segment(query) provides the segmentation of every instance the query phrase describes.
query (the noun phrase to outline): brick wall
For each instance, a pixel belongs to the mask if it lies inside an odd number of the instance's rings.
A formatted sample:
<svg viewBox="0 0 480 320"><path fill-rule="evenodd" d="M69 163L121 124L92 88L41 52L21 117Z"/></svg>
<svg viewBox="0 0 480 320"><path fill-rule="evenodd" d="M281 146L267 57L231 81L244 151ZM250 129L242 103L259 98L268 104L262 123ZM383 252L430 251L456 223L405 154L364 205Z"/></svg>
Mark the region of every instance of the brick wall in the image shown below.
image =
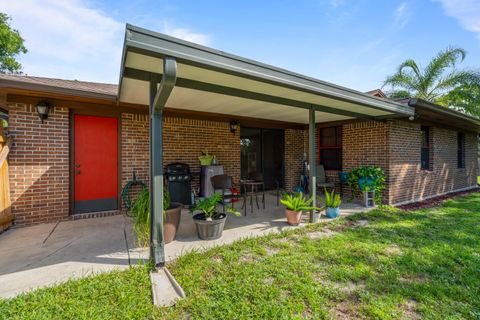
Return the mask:
<svg viewBox="0 0 480 320"><path fill-rule="evenodd" d="M15 216L15 225L23 225L50 222L67 219L69 214L69 113L67 108L53 108L47 120L42 124L33 105L17 103L8 105L9 117L9 132L15 135L15 143L9 156L9 169L11 189L12 212Z"/></svg>
<svg viewBox="0 0 480 320"><path fill-rule="evenodd" d="M389 157L388 141L390 124L387 122L367 121L356 122L343 125L343 135L342 139L343 149L343 161L342 165L343 171L348 171L360 166L378 166L382 168L387 176L386 182L388 185L389 163L388 161ZM388 202L388 189L385 189L382 197L384 202ZM348 185L344 189L345 194L351 194Z"/></svg>
<svg viewBox="0 0 480 320"><path fill-rule="evenodd" d="M207 149L209 154L215 155L220 165L224 165L224 173L233 177L234 184L238 185L240 178L240 127L236 130L235 134L230 132L230 127L229 122L198 120L170 117L166 117L164 124L164 164L175 162L183 162L188 164L193 172L200 172L200 163L198 158L203 150ZM198 187L199 178L195 178L193 182L193 187Z"/></svg>
<svg viewBox="0 0 480 320"><path fill-rule="evenodd" d="M148 186L150 173L149 168L149 119L148 115L142 114L122 113L121 118L121 143L122 147L121 164L122 188L130 180L133 178L133 172L135 172L138 180L142 181ZM141 186L134 186L131 190L131 196L134 197L136 193L140 190Z"/></svg>
<svg viewBox="0 0 480 320"><path fill-rule="evenodd" d="M361 165L376 165L382 167L388 176L387 182L391 185L385 192L386 202L394 203L410 201L475 185L478 168L476 134L466 133L466 169L456 169L456 131L436 127L432 128L433 154L433 171L420 170L420 124L401 121L384 122L357 122L343 125L343 170L347 171ZM69 112L67 108L55 107L46 122L42 125L32 104L8 104L10 119L10 132L15 135L15 145L9 158L10 164L12 207L16 225L25 225L69 219ZM164 164L175 162L185 162L191 166L192 171L198 172L200 168L198 157L202 150L207 148L210 154L214 154L225 169L225 173L233 176L237 185L240 178L240 129L234 135L230 131L228 122L212 121L167 117L164 123ZM122 186L131 179L134 169L140 179L148 183L149 167L148 116L125 113L121 115L122 136ZM304 153L308 152L308 132L304 130L285 129L285 188L290 191L299 183ZM337 179L337 172L326 172L331 179ZM198 178L193 185L198 188Z"/></svg>
<svg viewBox="0 0 480 320"><path fill-rule="evenodd" d="M421 124L407 121L389 121L383 122L365 121L343 125L343 170L348 171L358 166L371 165L380 166L386 173L386 188L382 197L384 203L393 204L416 201L429 197L476 185L476 179L478 170L476 133L466 133L466 168L457 170L457 131L436 127L431 127L432 155L432 170L421 170L420 158L421 142ZM349 193L348 186L345 192Z"/></svg>
<svg viewBox="0 0 480 320"><path fill-rule="evenodd" d="M207 149L210 154L214 154L224 167L225 173L234 177L234 182L238 185L240 177L240 128L233 135L230 131L228 122L197 120L167 117L164 123L164 165L173 162L183 162L189 164L193 172L200 172L200 166L198 158L202 150ZM133 170L139 173L139 177L147 183L148 179L148 117L144 115L122 114L122 142L123 146L122 163L122 185L131 179ZM285 190L291 190L299 184L299 178L302 172L302 160L304 153L308 151L308 134L307 130L285 129ZM198 187L198 179L194 179L193 187Z"/></svg>
<svg viewBox="0 0 480 320"><path fill-rule="evenodd" d="M149 124L148 115L139 114L123 113L121 117L122 134L121 138L122 150L122 186L133 177L133 172L135 172L139 180L145 181L149 181Z"/></svg>
<svg viewBox="0 0 480 320"><path fill-rule="evenodd" d="M431 127L430 133L433 144L431 151L433 163L431 170L422 170L420 163L421 134L420 124L402 121L391 122L390 147L390 185L389 200L391 204L409 202L460 189L476 186L478 173L477 152L477 139L475 133L465 133L466 141L465 168L457 169L457 131L438 127Z"/></svg>
<svg viewBox="0 0 480 320"><path fill-rule="evenodd" d="M220 164L224 166L224 172L234 178L234 183L239 185L240 175L240 132L238 128L235 134L230 132L230 127L228 122L196 120L172 117L166 117L164 121L164 165L175 162L187 163L193 172L200 172L200 164L198 157L205 148L210 154L215 155ZM133 169L137 172L139 179L148 183L149 169L149 120L147 115L137 115L123 113L122 118L122 185L132 178ZM193 187L198 188L200 179L194 177Z"/></svg>
<svg viewBox="0 0 480 320"><path fill-rule="evenodd" d="M285 155L284 159L285 163L285 189L288 191L292 191L295 186L299 185L300 174L301 175L303 171L303 164L302 160L304 156L308 149L308 132L305 130L289 129L285 129Z"/></svg>

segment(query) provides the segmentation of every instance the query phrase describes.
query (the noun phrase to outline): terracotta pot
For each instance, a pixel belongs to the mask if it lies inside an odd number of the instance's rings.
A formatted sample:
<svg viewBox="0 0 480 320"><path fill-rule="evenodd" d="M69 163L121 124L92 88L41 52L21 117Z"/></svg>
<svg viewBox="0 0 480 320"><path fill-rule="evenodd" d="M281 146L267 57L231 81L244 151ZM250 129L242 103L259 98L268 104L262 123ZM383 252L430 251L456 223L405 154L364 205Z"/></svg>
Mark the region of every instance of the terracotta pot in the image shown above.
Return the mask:
<svg viewBox="0 0 480 320"><path fill-rule="evenodd" d="M169 243L174 240L176 234L179 227L181 216L181 210L183 205L180 203L172 202L169 209L166 210L166 217L164 227L164 242Z"/></svg>
<svg viewBox="0 0 480 320"><path fill-rule="evenodd" d="M302 213L302 211L293 211L286 209L285 208L286 219L287 217L287 222L289 225L293 225L295 226L299 225L301 219Z"/></svg>

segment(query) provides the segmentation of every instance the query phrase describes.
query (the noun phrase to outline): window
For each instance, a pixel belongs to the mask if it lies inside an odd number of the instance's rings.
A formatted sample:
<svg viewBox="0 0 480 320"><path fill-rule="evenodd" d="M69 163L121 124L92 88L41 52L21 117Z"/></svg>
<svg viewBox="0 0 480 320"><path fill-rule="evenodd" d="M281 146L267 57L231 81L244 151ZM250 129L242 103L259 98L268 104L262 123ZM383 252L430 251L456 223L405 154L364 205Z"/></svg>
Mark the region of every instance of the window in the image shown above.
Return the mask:
<svg viewBox="0 0 480 320"><path fill-rule="evenodd" d="M426 126L421 126L421 169L424 170L431 170L432 168L431 157L431 140L430 127Z"/></svg>
<svg viewBox="0 0 480 320"><path fill-rule="evenodd" d="M320 128L319 133L319 142L318 146L319 152L319 164L323 165L325 170L335 170L342 171L342 127L340 126L334 127Z"/></svg>
<svg viewBox="0 0 480 320"><path fill-rule="evenodd" d="M465 168L465 134L460 132L458 132L457 135L457 168Z"/></svg>

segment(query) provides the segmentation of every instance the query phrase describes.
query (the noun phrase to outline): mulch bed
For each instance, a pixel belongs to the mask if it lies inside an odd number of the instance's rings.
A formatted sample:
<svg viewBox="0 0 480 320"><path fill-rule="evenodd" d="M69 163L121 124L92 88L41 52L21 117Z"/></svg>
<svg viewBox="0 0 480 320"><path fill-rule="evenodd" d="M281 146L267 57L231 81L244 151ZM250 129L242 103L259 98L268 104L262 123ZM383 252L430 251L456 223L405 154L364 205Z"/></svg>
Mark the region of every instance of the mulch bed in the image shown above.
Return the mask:
<svg viewBox="0 0 480 320"><path fill-rule="evenodd" d="M451 193L433 198L413 203L398 206L400 209L409 211L440 206L444 201L460 196L464 196L476 192L480 192L480 188L477 188L464 191L456 192Z"/></svg>

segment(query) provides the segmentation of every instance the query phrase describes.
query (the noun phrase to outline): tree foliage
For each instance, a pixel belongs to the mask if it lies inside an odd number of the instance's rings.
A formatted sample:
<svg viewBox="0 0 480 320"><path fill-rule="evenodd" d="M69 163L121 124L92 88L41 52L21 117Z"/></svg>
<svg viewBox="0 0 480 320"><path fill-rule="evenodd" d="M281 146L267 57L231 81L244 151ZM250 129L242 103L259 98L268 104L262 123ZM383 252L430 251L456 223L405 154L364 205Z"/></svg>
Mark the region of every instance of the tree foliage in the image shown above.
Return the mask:
<svg viewBox="0 0 480 320"><path fill-rule="evenodd" d="M26 53L28 51L24 45L24 40L21 36L18 30L13 29L10 25L11 18L4 13L0 13L0 73L21 73L22 66L17 60L18 55L22 53Z"/></svg>
<svg viewBox="0 0 480 320"><path fill-rule="evenodd" d="M480 115L480 71L473 69L458 69L457 64L465 59L467 53L464 49L450 47L439 52L429 63L425 68L421 68L413 59L408 59L401 64L393 75L387 77L382 87L391 86L391 91L387 94L393 98L406 98L413 97L418 98L475 115Z"/></svg>
<svg viewBox="0 0 480 320"><path fill-rule="evenodd" d="M453 109L476 116L480 118L480 85L465 84L454 89L447 94L438 99L438 103L445 106L451 106Z"/></svg>

